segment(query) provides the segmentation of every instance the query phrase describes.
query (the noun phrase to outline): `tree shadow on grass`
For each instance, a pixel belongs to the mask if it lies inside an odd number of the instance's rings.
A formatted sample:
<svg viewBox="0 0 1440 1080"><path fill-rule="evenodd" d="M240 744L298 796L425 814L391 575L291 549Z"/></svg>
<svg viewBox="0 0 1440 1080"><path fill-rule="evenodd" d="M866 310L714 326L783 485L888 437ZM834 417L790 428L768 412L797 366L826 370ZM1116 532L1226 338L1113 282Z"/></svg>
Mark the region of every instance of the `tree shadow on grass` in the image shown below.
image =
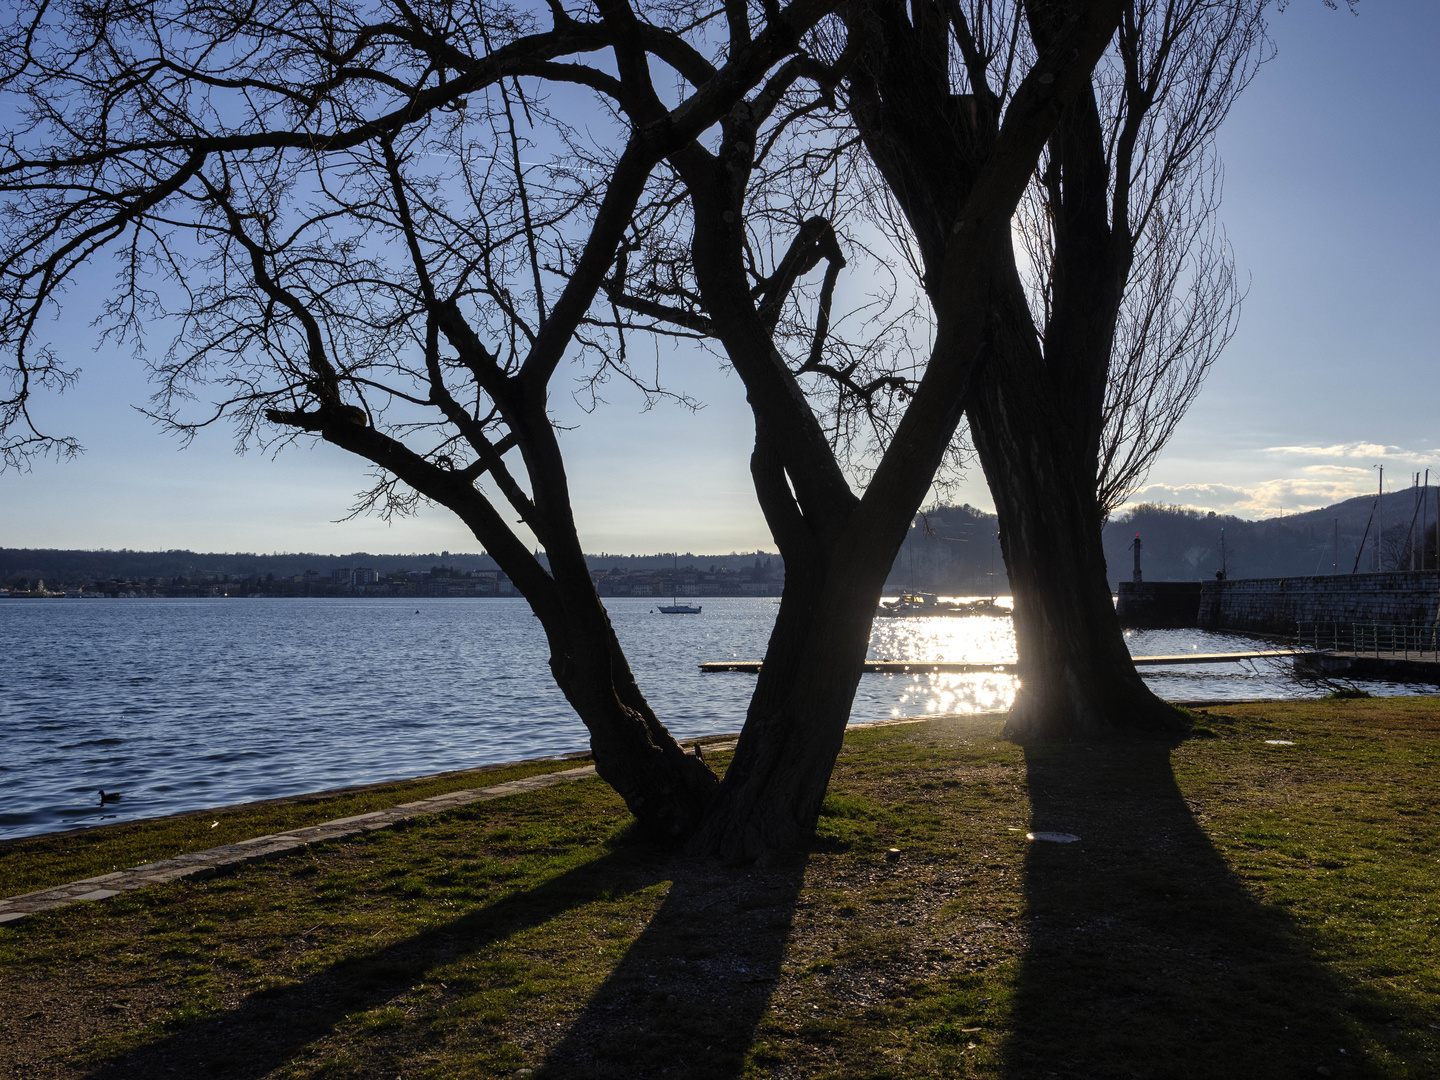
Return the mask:
<svg viewBox="0 0 1440 1080"><path fill-rule="evenodd" d="M612 899L666 880L665 860L658 852L623 848L557 876L529 890L505 897L460 917L364 955L352 955L295 984L276 991L252 993L237 1006L213 1018L193 1023L155 1042L93 1068L90 1077L224 1076L239 1079L264 1076L292 1061L310 1044L330 1034L346 1016L382 1005L418 984L435 967L453 962L599 899Z"/></svg>
<svg viewBox="0 0 1440 1080"><path fill-rule="evenodd" d="M546 1056L538 1077L589 1080L672 1076L695 1080L720 1080L739 1076L778 980L804 875L804 866L730 869L706 860L677 860L671 865L672 883L665 902L562 1039Z"/></svg>
<svg viewBox="0 0 1440 1080"><path fill-rule="evenodd" d="M1386 1023L1398 1012L1377 992L1347 987L1318 960L1301 931L1281 909L1261 903L1238 880L1195 819L1173 776L1169 746L1157 743L1095 747L1045 745L1026 748L1033 829L1079 835L1078 843L1032 842L1026 859L1027 949L1019 971L1004 1062L1008 1078L1146 1077L1168 1078L1380 1076Z"/></svg>
<svg viewBox="0 0 1440 1080"><path fill-rule="evenodd" d="M521 1016L516 1024L521 1042L544 1063L540 1074L553 1077L672 1076L719 1078L738 1076L776 983L804 868L738 869L677 857L638 845L622 849L448 922L364 955L351 956L281 991L252 993L237 1006L92 1068L91 1078L220 1075L237 1080L262 1077L304 1059L306 1048L334 1033L347 1018L393 1002L445 966L598 901L610 901L668 881L666 900L555 1044ZM396 1031L396 1038L369 1042L353 1065L364 1075L403 1075L418 1047L416 1031ZM591 941L575 941L575 949L590 949Z"/></svg>

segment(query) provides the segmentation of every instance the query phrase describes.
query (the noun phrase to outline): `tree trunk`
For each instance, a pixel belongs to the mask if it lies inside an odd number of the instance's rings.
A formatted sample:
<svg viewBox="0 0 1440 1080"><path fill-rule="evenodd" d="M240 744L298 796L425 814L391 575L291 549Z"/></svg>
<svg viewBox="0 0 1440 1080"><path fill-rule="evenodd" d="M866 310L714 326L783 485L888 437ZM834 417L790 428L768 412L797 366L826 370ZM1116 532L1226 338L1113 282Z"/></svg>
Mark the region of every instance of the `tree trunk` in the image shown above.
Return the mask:
<svg viewBox="0 0 1440 1080"><path fill-rule="evenodd" d="M720 781L697 757L687 754L659 720L640 691L597 595L593 602L599 613L571 624L603 622L593 633L550 634L552 653L550 664L556 682L590 733L592 754L598 775L616 790L649 837L664 843L678 843L691 835L716 796Z"/></svg>
<svg viewBox="0 0 1440 1080"><path fill-rule="evenodd" d="M810 840L844 734L868 648L871 622L891 560L875 551L869 572L859 580L843 572L827 574L827 582L814 597L782 599L802 608L783 622L777 619L737 751L710 812L687 848L693 853L716 856L727 862L782 860L804 849Z"/></svg>
<svg viewBox="0 0 1440 1080"><path fill-rule="evenodd" d="M971 432L995 500L1001 529L1001 545L1014 598L1014 621L1020 666L1020 687L1005 728L1006 736L1017 740L1093 738L1119 734L1164 734L1184 730L1184 717L1145 686L1131 661L1111 598L1101 542L1103 519L1088 458L1070 440L1064 422L1038 423L1034 403L1023 401L1025 390L1009 384L998 363L987 372L969 410Z"/></svg>
<svg viewBox="0 0 1440 1080"><path fill-rule="evenodd" d="M1095 0L1066 21L1068 40L1045 55L1046 72L1025 78L1011 99L1002 131L994 95L957 99L951 90L947 37L951 12L940 4L856 6L850 32L869 42L846 74L855 115L877 164L906 210L926 264L925 285L937 305L936 337L928 363L862 497L857 500L790 362L780 352L773 333L793 280L779 271L757 281L745 226L745 195L761 112L736 110L727 118L718 156L696 145L671 156L691 195L696 229L690 251L704 306L745 388L756 419L756 454L751 458L757 496L786 562L787 588L734 760L689 850L731 861L782 858L809 842L841 743L868 648L870 628L886 575L959 423L976 366L984 362L991 265L1012 248L1009 222L1064 99L1078 91L1113 34L1120 8L1119 0ZM790 252L813 269L821 256L817 234L798 237ZM817 319L812 355L823 355L824 322Z"/></svg>
<svg viewBox="0 0 1440 1080"><path fill-rule="evenodd" d="M524 596L547 635L553 677L590 734L597 773L615 788L647 833L660 841L677 842L691 834L713 801L720 782L706 766L683 749L661 723L642 695L591 579L574 524L563 465L553 433L540 407L532 424L516 424L529 437L525 448L534 456L531 474L537 490L548 496L549 513L534 515L551 563L548 569L521 543L493 507L469 481L410 452L403 445L365 425L346 420L327 423L320 429L324 439L374 462L458 516Z"/></svg>

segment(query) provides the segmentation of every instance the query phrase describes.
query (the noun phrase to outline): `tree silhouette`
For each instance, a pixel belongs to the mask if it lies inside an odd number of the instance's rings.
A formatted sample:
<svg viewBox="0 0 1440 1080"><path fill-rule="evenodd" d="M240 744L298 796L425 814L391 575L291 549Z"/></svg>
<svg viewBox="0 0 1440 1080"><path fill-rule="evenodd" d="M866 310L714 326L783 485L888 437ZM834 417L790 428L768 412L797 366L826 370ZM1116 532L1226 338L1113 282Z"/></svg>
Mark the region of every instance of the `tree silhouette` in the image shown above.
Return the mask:
<svg viewBox="0 0 1440 1080"><path fill-rule="evenodd" d="M862 668L871 616L894 555L952 440L978 374L992 363L1011 221L1049 138L1116 32L1120 0L995 7L863 0L831 13L824 0L705 7L613 1L543 8L449 0L354 7L273 1L237 9L195 0L54 5L32 0L0 39L0 83L12 109L0 165L6 247L0 263L0 326L14 378L2 422L7 465L78 447L31 424L29 394L73 377L39 332L39 321L87 261L113 254L121 274L102 321L114 341L170 331L172 345L150 361L158 385L151 412L183 434L228 419L246 446L317 436L373 463L377 481L357 509L397 514L426 498L455 512L514 582L544 626L555 680L590 731L598 769L652 831L733 859L793 850L812 830ZM619 376L653 397L673 392L632 365L628 343L637 330L714 340L744 382L757 425L751 465L758 498L787 563L786 589L735 760L723 784L677 745L641 694L588 575L550 401L562 369L592 387ZM835 307L847 240L837 191L877 189L843 116L855 116L876 169L893 190L914 179L910 203L934 316L926 342L906 359L905 318L860 300L858 322ZM999 93L952 94L953 75L995 80ZM867 440L862 476L846 447ZM540 541L543 564L514 521Z"/></svg>

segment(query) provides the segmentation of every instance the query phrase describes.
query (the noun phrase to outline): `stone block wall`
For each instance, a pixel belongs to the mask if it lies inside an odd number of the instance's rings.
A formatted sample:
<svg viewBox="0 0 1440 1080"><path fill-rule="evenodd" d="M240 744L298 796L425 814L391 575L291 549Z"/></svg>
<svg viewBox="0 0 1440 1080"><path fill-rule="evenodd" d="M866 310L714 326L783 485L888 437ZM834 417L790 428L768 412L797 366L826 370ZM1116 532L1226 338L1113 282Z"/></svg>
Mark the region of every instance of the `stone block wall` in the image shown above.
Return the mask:
<svg viewBox="0 0 1440 1080"><path fill-rule="evenodd" d="M1140 628L1184 628L1196 626L1203 583L1195 582L1121 582L1118 589L1116 610L1121 626Z"/></svg>
<svg viewBox="0 0 1440 1080"><path fill-rule="evenodd" d="M1293 633L1298 622L1313 622L1429 624L1435 621L1440 590L1440 571L1423 571L1260 579L1243 579L1203 582L1196 625L1209 630L1231 630L1284 635Z"/></svg>

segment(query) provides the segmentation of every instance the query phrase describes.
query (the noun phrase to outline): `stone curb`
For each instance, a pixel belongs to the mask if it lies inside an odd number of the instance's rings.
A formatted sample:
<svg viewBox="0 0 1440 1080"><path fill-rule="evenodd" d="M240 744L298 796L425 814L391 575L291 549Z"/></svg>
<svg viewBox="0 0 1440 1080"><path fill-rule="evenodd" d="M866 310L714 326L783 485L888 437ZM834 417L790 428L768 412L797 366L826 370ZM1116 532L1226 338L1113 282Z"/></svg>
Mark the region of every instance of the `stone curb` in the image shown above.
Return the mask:
<svg viewBox="0 0 1440 1080"><path fill-rule="evenodd" d="M0 925L34 913L69 906L78 902L101 900L132 890L188 878L204 879L226 868L292 853L314 843L347 838L390 826L418 816L440 813L476 802L491 800L596 776L596 768L592 765L559 772L536 775L489 787L455 791L377 811L254 838L0 900ZM900 717L848 725L851 729L913 724L943 717L939 716ZM702 746L711 751L734 749L735 741L703 741Z"/></svg>
<svg viewBox="0 0 1440 1080"><path fill-rule="evenodd" d="M569 770L532 776L489 787L456 791L382 810L246 840L0 900L0 924L15 921L29 914L64 907L82 901L103 900L122 892L184 879L209 877L226 868L292 853L315 843L347 838L384 828L415 817L445 812L476 802L491 800L596 776L594 765Z"/></svg>

